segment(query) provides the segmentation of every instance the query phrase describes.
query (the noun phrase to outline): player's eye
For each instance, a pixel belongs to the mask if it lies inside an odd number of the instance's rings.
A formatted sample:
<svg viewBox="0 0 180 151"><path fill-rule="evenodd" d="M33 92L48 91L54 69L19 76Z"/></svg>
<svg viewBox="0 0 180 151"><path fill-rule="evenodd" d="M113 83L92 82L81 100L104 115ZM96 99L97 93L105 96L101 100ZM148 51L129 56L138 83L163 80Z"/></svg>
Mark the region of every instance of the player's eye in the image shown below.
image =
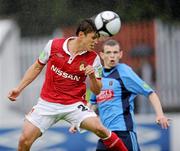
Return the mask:
<svg viewBox="0 0 180 151"><path fill-rule="evenodd" d="M115 54L116 54L120 53L117 51L112 52Z"/></svg>
<svg viewBox="0 0 180 151"><path fill-rule="evenodd" d="M110 52L112 51L108 51L104 53L107 54L118 54L119 52L120 51L116 51Z"/></svg>
<svg viewBox="0 0 180 151"><path fill-rule="evenodd" d="M96 33L95 34L92 38L94 39L98 39L100 36L98 32Z"/></svg>
<svg viewBox="0 0 180 151"><path fill-rule="evenodd" d="M110 53L112 52L109 51L105 52L105 54L112 54Z"/></svg>

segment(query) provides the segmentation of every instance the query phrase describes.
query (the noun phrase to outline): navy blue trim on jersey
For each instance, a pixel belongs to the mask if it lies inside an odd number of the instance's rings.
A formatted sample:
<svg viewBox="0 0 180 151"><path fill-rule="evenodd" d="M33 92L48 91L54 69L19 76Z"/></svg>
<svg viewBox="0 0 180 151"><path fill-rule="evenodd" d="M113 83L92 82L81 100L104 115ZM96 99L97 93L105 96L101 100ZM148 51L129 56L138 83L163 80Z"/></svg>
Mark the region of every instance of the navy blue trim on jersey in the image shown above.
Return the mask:
<svg viewBox="0 0 180 151"><path fill-rule="evenodd" d="M131 92L126 89L120 76L120 74L116 68L112 73L107 76L106 76L107 78L111 78L116 79L119 83L121 87L121 90L123 95L121 96L122 102L123 111L123 115L127 130L133 130L133 120L130 112L130 108L129 99L131 95ZM102 74L102 77L105 77L105 76L106 75Z"/></svg>

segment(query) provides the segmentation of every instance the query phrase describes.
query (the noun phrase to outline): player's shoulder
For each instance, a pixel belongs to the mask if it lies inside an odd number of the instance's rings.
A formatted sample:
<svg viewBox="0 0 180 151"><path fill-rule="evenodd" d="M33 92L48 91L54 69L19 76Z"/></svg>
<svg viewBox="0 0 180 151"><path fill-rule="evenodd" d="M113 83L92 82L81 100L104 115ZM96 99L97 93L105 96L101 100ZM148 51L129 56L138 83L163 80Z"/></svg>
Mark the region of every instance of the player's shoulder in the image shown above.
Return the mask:
<svg viewBox="0 0 180 151"><path fill-rule="evenodd" d="M121 76L128 76L133 72L132 68L128 65L124 63L119 63L116 68L117 68L117 69Z"/></svg>
<svg viewBox="0 0 180 151"><path fill-rule="evenodd" d="M88 57L93 58L97 58L98 57L99 59L99 56L97 52L95 51L88 51L85 53Z"/></svg>
<svg viewBox="0 0 180 151"><path fill-rule="evenodd" d="M66 39L64 38L53 38L52 41L52 48L58 48L62 46Z"/></svg>
<svg viewBox="0 0 180 151"><path fill-rule="evenodd" d="M51 40L54 42L59 42L67 40L65 39L67 38L62 38L56 37Z"/></svg>
<svg viewBox="0 0 180 151"><path fill-rule="evenodd" d="M132 70L132 68L128 65L124 63L118 63L117 68L117 69L121 71L121 70L124 71Z"/></svg>

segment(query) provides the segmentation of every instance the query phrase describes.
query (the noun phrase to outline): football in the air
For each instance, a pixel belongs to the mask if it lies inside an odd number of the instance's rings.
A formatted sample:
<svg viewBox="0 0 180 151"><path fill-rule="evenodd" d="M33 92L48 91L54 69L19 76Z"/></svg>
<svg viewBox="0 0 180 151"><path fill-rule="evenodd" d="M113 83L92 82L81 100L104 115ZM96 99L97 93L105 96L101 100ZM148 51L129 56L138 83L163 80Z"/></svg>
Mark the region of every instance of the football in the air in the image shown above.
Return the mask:
<svg viewBox="0 0 180 151"><path fill-rule="evenodd" d="M119 15L112 11L104 11L100 13L95 16L94 21L96 27L98 31L101 36L112 36L118 33L121 27L121 20L119 16Z"/></svg>

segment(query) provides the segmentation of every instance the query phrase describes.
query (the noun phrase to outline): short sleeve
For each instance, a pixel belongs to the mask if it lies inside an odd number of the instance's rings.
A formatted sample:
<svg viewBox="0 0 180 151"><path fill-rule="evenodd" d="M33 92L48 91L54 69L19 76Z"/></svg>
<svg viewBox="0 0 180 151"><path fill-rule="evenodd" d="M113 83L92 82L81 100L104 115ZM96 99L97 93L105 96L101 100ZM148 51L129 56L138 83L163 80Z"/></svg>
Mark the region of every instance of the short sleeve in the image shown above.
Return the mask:
<svg viewBox="0 0 180 151"><path fill-rule="evenodd" d="M44 50L40 53L39 58L40 59L38 59L40 63L45 64L46 64L48 60L50 55L52 42L54 40L49 40L45 47L44 46Z"/></svg>
<svg viewBox="0 0 180 151"><path fill-rule="evenodd" d="M151 93L155 91L144 81L129 67L128 66L124 66L126 70L124 70L120 71L121 75L121 77L126 88L130 91L136 94L138 94L142 95L147 96Z"/></svg>
<svg viewBox="0 0 180 151"><path fill-rule="evenodd" d="M100 59L101 58L97 55L94 61L93 65L94 71L95 69L95 74L96 78L101 78L102 76L102 65Z"/></svg>

